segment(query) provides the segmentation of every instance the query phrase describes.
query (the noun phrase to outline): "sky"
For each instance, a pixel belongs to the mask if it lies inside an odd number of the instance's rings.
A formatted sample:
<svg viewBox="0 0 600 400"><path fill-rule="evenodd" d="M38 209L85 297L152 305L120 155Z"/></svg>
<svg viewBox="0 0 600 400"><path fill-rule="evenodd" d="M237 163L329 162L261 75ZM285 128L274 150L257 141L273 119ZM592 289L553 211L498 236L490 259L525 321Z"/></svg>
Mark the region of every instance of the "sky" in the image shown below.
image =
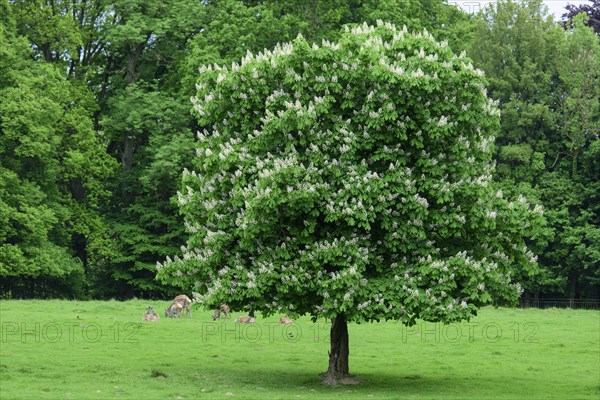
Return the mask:
<svg viewBox="0 0 600 400"><path fill-rule="evenodd" d="M566 13L565 6L568 4L579 5L587 3L590 4L590 2L586 0L544 0L544 2L548 8L550 13L553 15L555 20L561 19L562 14ZM466 11L472 12L476 12L478 11L487 4L495 2L494 0L448 0L448 3L453 4L453 3L458 5Z"/></svg>

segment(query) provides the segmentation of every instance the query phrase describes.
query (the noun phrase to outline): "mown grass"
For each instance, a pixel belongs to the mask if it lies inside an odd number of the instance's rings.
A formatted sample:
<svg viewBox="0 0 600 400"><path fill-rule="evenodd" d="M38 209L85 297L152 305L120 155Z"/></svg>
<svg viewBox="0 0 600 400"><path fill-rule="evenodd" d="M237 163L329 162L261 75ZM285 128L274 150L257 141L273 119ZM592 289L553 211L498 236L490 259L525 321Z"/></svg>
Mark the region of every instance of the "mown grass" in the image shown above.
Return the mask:
<svg viewBox="0 0 600 400"><path fill-rule="evenodd" d="M256 326L239 326L230 321L213 323L209 311L195 310L192 319L175 320L162 318L158 323L140 321L146 305L151 305L162 314L167 302L135 301L126 302L26 301L1 301L0 399L172 399L267 398L290 399L590 399L600 399L600 313L596 311L516 309L483 309L472 322L447 326L425 323L409 328L392 322L350 325L350 370L360 383L333 387L322 385L318 375L326 370L329 326L322 320L315 324L308 318L300 318L295 325L287 328L277 324L277 318L258 318Z"/></svg>

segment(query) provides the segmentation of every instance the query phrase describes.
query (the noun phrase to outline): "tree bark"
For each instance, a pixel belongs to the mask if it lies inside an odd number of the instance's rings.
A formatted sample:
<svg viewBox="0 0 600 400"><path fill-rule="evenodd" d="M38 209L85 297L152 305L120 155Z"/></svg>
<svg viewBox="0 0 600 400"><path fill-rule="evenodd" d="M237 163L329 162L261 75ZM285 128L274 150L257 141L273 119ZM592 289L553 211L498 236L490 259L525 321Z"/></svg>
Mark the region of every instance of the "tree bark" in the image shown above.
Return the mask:
<svg viewBox="0 0 600 400"><path fill-rule="evenodd" d="M530 306L530 294L528 290L524 291L523 295L521 299L521 304L523 308L529 308Z"/></svg>
<svg viewBox="0 0 600 400"><path fill-rule="evenodd" d="M575 276L570 276L569 279L569 300L570 308L574 308L574 306L576 295L577 281L577 277Z"/></svg>
<svg viewBox="0 0 600 400"><path fill-rule="evenodd" d="M329 354L329 367L325 377L325 383L335 383L339 380L347 376L349 372L348 355L349 357L349 346L347 322L344 315L341 314L336 316L332 323L330 334L330 340L331 346Z"/></svg>
<svg viewBox="0 0 600 400"><path fill-rule="evenodd" d="M138 78L137 72L138 66L138 60L145 48L146 42L138 44L134 49L129 48L127 56L128 62L126 77L127 84L130 85L135 84ZM125 134L122 158L122 163L124 171L127 171L131 170L134 150L134 140L137 133L133 130ZM150 35L147 36L147 41Z"/></svg>
<svg viewBox="0 0 600 400"><path fill-rule="evenodd" d="M130 132L125 135L124 146L123 144L122 162L123 170L127 172L131 170L133 161L134 145L134 138L135 132Z"/></svg>

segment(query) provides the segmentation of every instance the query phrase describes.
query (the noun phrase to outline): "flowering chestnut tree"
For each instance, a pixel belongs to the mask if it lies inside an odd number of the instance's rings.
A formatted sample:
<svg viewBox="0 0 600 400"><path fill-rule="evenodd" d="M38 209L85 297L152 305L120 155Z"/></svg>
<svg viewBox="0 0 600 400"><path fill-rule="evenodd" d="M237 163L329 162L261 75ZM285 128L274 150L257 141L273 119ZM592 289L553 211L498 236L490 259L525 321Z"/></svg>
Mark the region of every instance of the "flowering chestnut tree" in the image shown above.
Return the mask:
<svg viewBox="0 0 600 400"><path fill-rule="evenodd" d="M348 373L348 321L398 320L407 325L414 324L416 319L447 323L470 318L480 306L499 300L517 300L521 287L513 281L515 270L526 273L535 266L535 258L523 241L536 233L535 227L543 220L540 207L531 207L526 198L508 199L492 185L494 133L499 124L499 111L486 95L484 77L463 54L456 56L445 42L439 43L427 32L413 34L390 25L348 27L337 43L308 44L302 37L257 55L248 54L239 65L201 67L197 96L192 99L200 124L208 128L199 137L194 171L184 171L178 199L189 236L181 256L158 264L158 279L195 291L195 301L212 307L225 301L234 309L250 308L268 315L281 312L332 318L328 379L335 381Z"/></svg>

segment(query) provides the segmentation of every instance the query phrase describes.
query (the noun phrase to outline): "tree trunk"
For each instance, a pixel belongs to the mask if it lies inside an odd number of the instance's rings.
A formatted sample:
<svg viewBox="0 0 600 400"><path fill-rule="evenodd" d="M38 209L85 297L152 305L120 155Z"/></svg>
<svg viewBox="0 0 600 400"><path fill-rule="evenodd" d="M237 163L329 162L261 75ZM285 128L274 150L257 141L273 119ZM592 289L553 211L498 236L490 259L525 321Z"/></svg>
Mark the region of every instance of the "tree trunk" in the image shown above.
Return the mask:
<svg viewBox="0 0 600 400"><path fill-rule="evenodd" d="M126 134L123 147L122 160L121 158L123 169L126 172L130 171L132 168L134 148L134 140L133 136L136 133L132 132L133 133Z"/></svg>
<svg viewBox="0 0 600 400"><path fill-rule="evenodd" d="M525 290L521 299L521 307L524 308L529 308L530 306L530 292L526 290L526 292Z"/></svg>
<svg viewBox="0 0 600 400"><path fill-rule="evenodd" d="M133 49L130 48L127 55L128 63L126 75L126 80L128 85L134 84L137 80L138 60L144 50L146 42L143 42ZM134 150L134 141L136 133L133 129L129 132L125 133L124 144L122 158L122 163L124 171L129 171L132 167L132 162Z"/></svg>
<svg viewBox="0 0 600 400"><path fill-rule="evenodd" d="M348 359L349 353L349 346L347 322L344 315L341 314L336 316L332 323L330 334L330 338L331 348L329 354L329 367L325 377L325 383L334 383L348 375L349 371Z"/></svg>
<svg viewBox="0 0 600 400"><path fill-rule="evenodd" d="M570 308L575 308L574 306L576 295L577 282L577 278L576 276L572 276L570 277L569 288L569 300Z"/></svg>

